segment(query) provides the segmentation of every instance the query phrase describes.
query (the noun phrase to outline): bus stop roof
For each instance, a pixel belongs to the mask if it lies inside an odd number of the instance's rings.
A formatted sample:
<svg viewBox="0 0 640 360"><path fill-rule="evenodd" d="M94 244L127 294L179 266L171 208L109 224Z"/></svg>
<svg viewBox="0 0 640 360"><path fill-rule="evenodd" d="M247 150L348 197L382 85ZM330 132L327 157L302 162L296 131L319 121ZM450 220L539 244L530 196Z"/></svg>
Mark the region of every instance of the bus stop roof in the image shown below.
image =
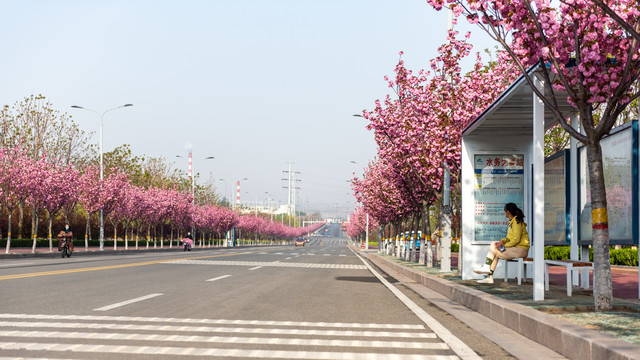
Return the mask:
<svg viewBox="0 0 640 360"><path fill-rule="evenodd" d="M500 96L463 130L462 136L503 133L511 135L528 135L533 133L533 90L524 75L520 75ZM555 99L563 115L568 116L576 114L577 110L567 102L567 92L556 91ZM544 115L544 127L546 131L558 123L553 112L549 107L545 106ZM536 65L528 69L528 74L543 79L541 65Z"/></svg>

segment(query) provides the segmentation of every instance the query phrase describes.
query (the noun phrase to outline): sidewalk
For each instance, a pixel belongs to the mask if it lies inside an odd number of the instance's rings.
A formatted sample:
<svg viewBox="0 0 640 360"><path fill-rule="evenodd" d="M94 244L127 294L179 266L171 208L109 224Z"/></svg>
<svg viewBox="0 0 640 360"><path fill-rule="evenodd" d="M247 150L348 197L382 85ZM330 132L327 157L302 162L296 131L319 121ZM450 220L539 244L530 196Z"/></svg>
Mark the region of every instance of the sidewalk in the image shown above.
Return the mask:
<svg viewBox="0 0 640 360"><path fill-rule="evenodd" d="M361 251L370 261L379 266L389 268L487 317L568 358L583 359L640 359L640 301L638 301L638 268L612 267L614 294L614 311L609 313L593 313L593 290L574 290L573 296L567 297L565 284L566 278L563 269L550 273L550 290L545 293L545 300L541 302L533 302L532 280L519 286L514 279L506 283L498 278L493 285L478 284L473 280L462 280L457 273L457 257L452 258L452 273L443 273L437 268L429 268L371 251Z"/></svg>

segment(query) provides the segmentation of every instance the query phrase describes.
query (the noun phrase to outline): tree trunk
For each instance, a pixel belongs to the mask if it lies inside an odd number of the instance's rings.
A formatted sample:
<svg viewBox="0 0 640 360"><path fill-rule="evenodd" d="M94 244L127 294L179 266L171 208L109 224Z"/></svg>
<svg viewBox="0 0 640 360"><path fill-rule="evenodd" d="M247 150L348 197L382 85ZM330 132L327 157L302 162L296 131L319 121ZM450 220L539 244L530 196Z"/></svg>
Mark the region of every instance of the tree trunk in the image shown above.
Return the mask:
<svg viewBox="0 0 640 360"><path fill-rule="evenodd" d="M38 226L38 222L39 218L38 214L39 212L36 208L32 207L31 220L31 238L33 239L37 238Z"/></svg>
<svg viewBox="0 0 640 360"><path fill-rule="evenodd" d="M85 250L88 250L88 241L90 230L90 218L91 214L88 213L87 218L86 226L85 231Z"/></svg>
<svg viewBox="0 0 640 360"><path fill-rule="evenodd" d="M174 228L172 224L171 226L170 241L169 248L172 248L174 235Z"/></svg>
<svg viewBox="0 0 640 360"><path fill-rule="evenodd" d="M32 246L32 253L36 253L37 236L37 232L39 216L37 216L38 211L34 208L33 210L32 208L32 237L33 241Z"/></svg>
<svg viewBox="0 0 640 360"><path fill-rule="evenodd" d="M595 311L602 312L611 310L613 306L612 281L610 264L609 240L606 192L603 168L602 151L599 140L594 141L592 145L587 145L587 152L589 172L591 200L592 230L594 266L594 288L593 292L594 298Z"/></svg>
<svg viewBox="0 0 640 360"><path fill-rule="evenodd" d="M426 267L433 267L433 247L431 227L430 220L430 207L427 206L426 225L426 233L425 242L426 246L425 253Z"/></svg>
<svg viewBox="0 0 640 360"><path fill-rule="evenodd" d="M149 248L150 236L150 225L148 225L147 228L146 245L147 250Z"/></svg>
<svg viewBox="0 0 640 360"><path fill-rule="evenodd" d="M112 224L114 228L114 236L113 241L114 239L114 244L113 249L116 250L117 250L117 228L119 223L115 224L112 221Z"/></svg>
<svg viewBox="0 0 640 360"><path fill-rule="evenodd" d="M410 235L411 243L411 247L409 259L412 263L416 261L417 240L418 220L418 215L413 215L412 217Z"/></svg>
<svg viewBox="0 0 640 360"><path fill-rule="evenodd" d="M17 239L22 239L23 237L23 223L24 209L24 205L25 207L24 201L23 201L19 203L18 207L19 211L18 216L18 230Z"/></svg>
<svg viewBox="0 0 640 360"><path fill-rule="evenodd" d="M421 217L421 246L420 250L419 261L418 261L420 265L425 265L427 244L426 241L427 235L426 226L428 215L428 207L426 202L423 202L422 206Z"/></svg>
<svg viewBox="0 0 640 360"><path fill-rule="evenodd" d="M8 230L6 248L5 253L7 253L7 255L10 251L11 240L12 220L12 213L13 211L9 209L7 209L8 211Z"/></svg>
<svg viewBox="0 0 640 360"><path fill-rule="evenodd" d="M0 238L2 238L2 234L1 221L4 210L4 206L2 205L0 205Z"/></svg>
<svg viewBox="0 0 640 360"><path fill-rule="evenodd" d="M52 243L52 229L53 217L51 213L47 210L47 214L48 230L49 250L51 252L53 252Z"/></svg>
<svg viewBox="0 0 640 360"><path fill-rule="evenodd" d="M124 238L124 244L125 250L128 249L128 228L129 222L125 220L123 224Z"/></svg>

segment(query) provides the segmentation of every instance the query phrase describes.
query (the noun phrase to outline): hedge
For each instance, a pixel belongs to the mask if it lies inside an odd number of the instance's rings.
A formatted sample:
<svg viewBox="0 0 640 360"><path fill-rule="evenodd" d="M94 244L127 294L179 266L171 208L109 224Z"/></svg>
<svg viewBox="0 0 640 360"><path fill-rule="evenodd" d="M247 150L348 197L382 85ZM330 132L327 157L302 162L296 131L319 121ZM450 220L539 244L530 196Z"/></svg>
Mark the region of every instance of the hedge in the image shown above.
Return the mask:
<svg viewBox="0 0 640 360"><path fill-rule="evenodd" d="M616 249L610 246L610 263L614 265L633 266L637 267L639 263L638 256L638 250L629 248ZM570 246L547 246L545 249L545 259L554 260L566 260L570 258ZM593 249L589 248L589 260L593 262Z"/></svg>
<svg viewBox="0 0 640 360"><path fill-rule="evenodd" d="M33 243L33 239L11 239L11 248L31 248ZM36 248L49 248L49 239L36 239ZM88 240L88 246L92 247L96 247L100 245L99 239ZM84 239L74 239L74 246L84 246ZM104 242L105 247L109 246L113 247L113 239L105 239ZM6 239L0 239L0 247L5 249L7 241ZM124 246L124 239L118 239L118 246ZM53 237L53 246L57 248L58 239ZM129 239L128 241L129 245L135 244L135 239ZM146 243L146 239L140 238L139 240L139 244ZM164 239L165 245L169 243L169 239ZM156 240L156 244L160 244L160 240ZM174 243L179 240L174 239ZM153 240L150 240L150 244L152 244Z"/></svg>

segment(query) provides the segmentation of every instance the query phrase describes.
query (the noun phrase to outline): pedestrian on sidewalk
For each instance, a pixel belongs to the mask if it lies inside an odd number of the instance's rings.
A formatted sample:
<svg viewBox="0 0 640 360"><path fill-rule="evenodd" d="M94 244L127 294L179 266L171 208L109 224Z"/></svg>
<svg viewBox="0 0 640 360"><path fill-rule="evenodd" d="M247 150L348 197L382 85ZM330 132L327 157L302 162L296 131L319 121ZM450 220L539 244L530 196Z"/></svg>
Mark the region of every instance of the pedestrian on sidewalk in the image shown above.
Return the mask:
<svg viewBox="0 0 640 360"><path fill-rule="evenodd" d="M489 250L487 254L485 263L481 267L474 270L475 273L482 274L488 274L485 278L477 281L479 283L493 284L493 275L499 259L503 259L508 260L516 258L526 258L530 246L529 239L524 220L524 215L521 209L514 203L507 203L504 208L505 215L509 220L507 236L499 241L493 242L490 246Z"/></svg>

